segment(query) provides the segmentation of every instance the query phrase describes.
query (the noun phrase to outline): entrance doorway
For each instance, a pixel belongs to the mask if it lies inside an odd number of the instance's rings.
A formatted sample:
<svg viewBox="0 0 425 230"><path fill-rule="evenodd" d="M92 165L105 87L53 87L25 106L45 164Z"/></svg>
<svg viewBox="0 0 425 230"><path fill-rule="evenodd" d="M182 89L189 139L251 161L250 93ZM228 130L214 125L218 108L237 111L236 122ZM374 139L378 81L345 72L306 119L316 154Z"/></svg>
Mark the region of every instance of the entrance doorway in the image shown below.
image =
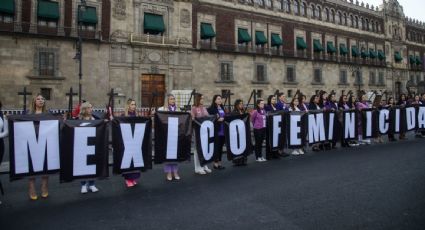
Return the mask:
<svg viewBox="0 0 425 230"><path fill-rule="evenodd" d="M153 94L156 94L155 98L153 102L153 107L159 107L163 105L164 104L165 92L166 92L165 85L165 77L164 75L142 74L141 79L140 77L141 85L141 106L144 107L149 107L151 104Z"/></svg>

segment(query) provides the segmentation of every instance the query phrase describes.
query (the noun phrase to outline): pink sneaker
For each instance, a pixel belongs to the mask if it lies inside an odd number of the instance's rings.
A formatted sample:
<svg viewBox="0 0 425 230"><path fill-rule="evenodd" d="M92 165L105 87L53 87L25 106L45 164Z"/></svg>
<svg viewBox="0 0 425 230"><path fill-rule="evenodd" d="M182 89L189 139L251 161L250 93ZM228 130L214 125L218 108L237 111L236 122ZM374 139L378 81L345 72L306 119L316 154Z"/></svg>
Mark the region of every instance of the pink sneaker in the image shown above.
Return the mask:
<svg viewBox="0 0 425 230"><path fill-rule="evenodd" d="M125 181L127 188L133 187L134 185L133 181L131 180L125 180Z"/></svg>
<svg viewBox="0 0 425 230"><path fill-rule="evenodd" d="M137 185L138 183L136 179L134 179L133 181L132 179L133 185Z"/></svg>

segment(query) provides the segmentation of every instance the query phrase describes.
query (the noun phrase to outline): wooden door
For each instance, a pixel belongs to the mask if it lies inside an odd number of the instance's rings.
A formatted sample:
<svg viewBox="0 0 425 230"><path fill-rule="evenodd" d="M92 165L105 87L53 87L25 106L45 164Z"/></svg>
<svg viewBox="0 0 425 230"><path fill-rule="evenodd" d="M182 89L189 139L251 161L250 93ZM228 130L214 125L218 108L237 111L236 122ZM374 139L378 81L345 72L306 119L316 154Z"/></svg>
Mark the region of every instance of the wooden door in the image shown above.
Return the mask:
<svg viewBox="0 0 425 230"><path fill-rule="evenodd" d="M159 107L163 105L164 104L165 90L165 76L161 75L143 74L140 79L141 79L141 106L144 107L148 107L151 105L152 99L152 95L156 93L156 95L153 101L153 107Z"/></svg>

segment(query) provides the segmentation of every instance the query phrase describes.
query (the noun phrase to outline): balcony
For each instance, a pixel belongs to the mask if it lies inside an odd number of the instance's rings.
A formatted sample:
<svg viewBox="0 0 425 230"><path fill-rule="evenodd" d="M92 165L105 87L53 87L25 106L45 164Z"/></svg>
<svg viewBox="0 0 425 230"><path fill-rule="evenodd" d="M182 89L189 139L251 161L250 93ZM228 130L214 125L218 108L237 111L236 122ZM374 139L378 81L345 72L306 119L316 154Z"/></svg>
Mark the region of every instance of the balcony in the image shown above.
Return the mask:
<svg viewBox="0 0 425 230"><path fill-rule="evenodd" d="M165 36L155 35L148 35L150 34L143 35L145 34L141 35L130 34L130 43L133 45L142 45L161 46L174 47L178 47L181 45L180 38L169 38Z"/></svg>

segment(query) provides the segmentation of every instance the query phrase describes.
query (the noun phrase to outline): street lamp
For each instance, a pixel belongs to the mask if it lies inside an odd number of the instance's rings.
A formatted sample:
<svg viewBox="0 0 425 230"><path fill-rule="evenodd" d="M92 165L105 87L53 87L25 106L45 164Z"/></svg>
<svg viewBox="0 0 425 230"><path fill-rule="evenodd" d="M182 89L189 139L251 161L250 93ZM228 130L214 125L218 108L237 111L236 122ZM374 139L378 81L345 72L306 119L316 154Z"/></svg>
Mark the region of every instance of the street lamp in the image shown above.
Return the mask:
<svg viewBox="0 0 425 230"><path fill-rule="evenodd" d="M394 98L396 98L395 92L396 94L395 85L395 81L394 74L396 71L394 68L394 67L391 62L387 61L386 64L387 67L390 66L390 70L392 74L392 93Z"/></svg>
<svg viewBox="0 0 425 230"><path fill-rule="evenodd" d="M79 62L79 75L78 73L79 79L79 90L78 94L79 98L79 103L81 103L82 99L82 86L81 82L82 78L82 19L82 14L85 10L87 5L86 0L81 0L80 6L79 4L78 7L78 36L77 43L76 47L77 51L74 58L73 59Z"/></svg>

